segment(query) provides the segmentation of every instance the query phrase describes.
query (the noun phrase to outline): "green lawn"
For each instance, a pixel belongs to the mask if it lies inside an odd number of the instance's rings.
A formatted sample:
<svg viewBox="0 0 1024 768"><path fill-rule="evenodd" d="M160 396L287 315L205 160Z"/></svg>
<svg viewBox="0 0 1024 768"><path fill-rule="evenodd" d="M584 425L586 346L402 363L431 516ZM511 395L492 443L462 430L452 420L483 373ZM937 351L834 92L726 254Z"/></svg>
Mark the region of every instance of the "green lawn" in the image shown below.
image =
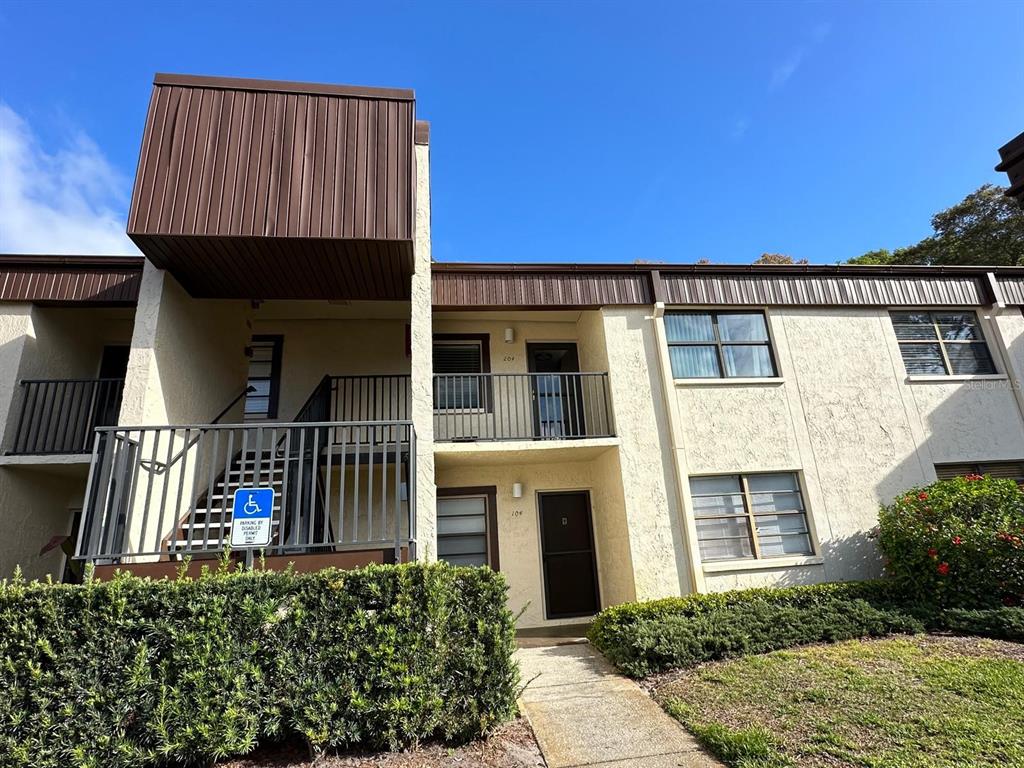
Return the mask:
<svg viewBox="0 0 1024 768"><path fill-rule="evenodd" d="M1024 645L977 639L913 636L869 641L855 641L783 651L705 665L690 671L653 680L656 698L726 764L743 768L774 768L778 766L928 766L1024 766Z"/></svg>

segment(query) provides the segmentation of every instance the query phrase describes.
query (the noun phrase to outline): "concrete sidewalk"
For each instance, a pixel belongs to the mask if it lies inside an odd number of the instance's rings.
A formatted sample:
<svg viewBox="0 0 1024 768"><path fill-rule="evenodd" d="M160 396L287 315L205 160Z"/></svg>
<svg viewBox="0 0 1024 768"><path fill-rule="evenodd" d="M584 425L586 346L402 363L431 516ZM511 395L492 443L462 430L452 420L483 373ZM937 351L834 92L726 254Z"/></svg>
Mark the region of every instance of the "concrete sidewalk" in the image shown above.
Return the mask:
<svg viewBox="0 0 1024 768"><path fill-rule="evenodd" d="M572 766L599 766L603 768L721 768L721 764L703 751L690 734L668 715L635 683L617 674L607 661L586 642L560 645L521 647L517 652L524 683L531 681L520 698L520 708L532 727L549 768L568 768Z"/></svg>

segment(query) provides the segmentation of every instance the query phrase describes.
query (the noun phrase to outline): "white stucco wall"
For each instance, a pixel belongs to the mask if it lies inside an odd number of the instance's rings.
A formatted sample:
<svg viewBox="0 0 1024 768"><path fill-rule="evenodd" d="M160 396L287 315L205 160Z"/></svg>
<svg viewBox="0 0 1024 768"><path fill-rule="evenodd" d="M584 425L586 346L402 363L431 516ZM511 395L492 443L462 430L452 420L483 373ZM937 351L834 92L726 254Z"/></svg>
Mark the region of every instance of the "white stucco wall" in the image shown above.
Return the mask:
<svg viewBox="0 0 1024 768"><path fill-rule="evenodd" d="M121 426L142 425L208 423L245 388L248 364L244 351L251 337L248 302L191 298L170 274L154 267L147 261L144 268L120 419ZM222 421L228 423L239 420L242 406L240 402Z"/></svg>
<svg viewBox="0 0 1024 768"><path fill-rule="evenodd" d="M628 531L636 599L642 600L676 595L690 591L686 553L683 544L682 520L671 454L671 439L667 410L669 405L657 365L658 350L651 308L609 307L600 312L616 428L621 444L619 451L625 518ZM591 328L588 334L597 335L597 328Z"/></svg>
<svg viewBox="0 0 1024 768"><path fill-rule="evenodd" d="M881 570L876 548L866 535L876 523L878 507L909 487L934 480L934 463L1024 458L1024 421L1010 382L1004 379L921 381L907 377L886 309L788 308L767 310L781 380L761 383L677 382L672 385L683 431L685 459L689 475L778 471L799 472L821 565L784 565L737 563L733 571L725 564L710 565L704 575L707 590L871 577ZM1007 319L1004 330L1013 338L1020 339L1017 319Z"/></svg>
<svg viewBox="0 0 1024 768"><path fill-rule="evenodd" d="M412 417L417 440L416 461L416 482L417 558L428 561L436 558L436 503L433 438L432 330L431 243L431 220L429 146L416 144L415 149L416 173L416 198L414 260L414 272L411 283L410 331L411 345Z"/></svg>

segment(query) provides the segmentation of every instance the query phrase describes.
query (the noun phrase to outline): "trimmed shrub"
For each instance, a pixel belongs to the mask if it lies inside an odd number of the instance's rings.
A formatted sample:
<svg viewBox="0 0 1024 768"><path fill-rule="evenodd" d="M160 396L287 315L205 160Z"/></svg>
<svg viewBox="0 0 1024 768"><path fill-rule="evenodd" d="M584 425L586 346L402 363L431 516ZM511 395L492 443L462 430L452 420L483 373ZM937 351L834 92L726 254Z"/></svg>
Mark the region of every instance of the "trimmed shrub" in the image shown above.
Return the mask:
<svg viewBox="0 0 1024 768"><path fill-rule="evenodd" d="M926 630L928 617L906 609L889 583L878 581L835 583L775 589L755 589L703 594L616 606L603 611L592 624L588 637L623 673L636 677L713 660L753 653L761 653L803 644Z"/></svg>
<svg viewBox="0 0 1024 768"><path fill-rule="evenodd" d="M832 583L784 588L764 588L702 594L620 605L604 610L594 621L587 637L621 672L636 677L741 655L763 653L806 644L927 631L940 631L1024 642L1024 608L974 609L940 609L905 599L898 585L890 580Z"/></svg>
<svg viewBox="0 0 1024 768"><path fill-rule="evenodd" d="M1011 480L969 475L910 490L879 512L879 543L888 560L887 569L909 599L947 607L971 608L1020 605L1024 597L1024 492Z"/></svg>
<svg viewBox="0 0 1024 768"><path fill-rule="evenodd" d="M454 568L445 564L409 564L307 574L217 571L196 579L150 580L123 574L109 582L76 586L0 581L0 754L4 765L46 767L203 763L252 750L258 742L300 735L316 750L359 746L394 749L427 739L459 742L479 736L514 713L519 674L514 661L514 621L506 606L505 578L487 569Z"/></svg>

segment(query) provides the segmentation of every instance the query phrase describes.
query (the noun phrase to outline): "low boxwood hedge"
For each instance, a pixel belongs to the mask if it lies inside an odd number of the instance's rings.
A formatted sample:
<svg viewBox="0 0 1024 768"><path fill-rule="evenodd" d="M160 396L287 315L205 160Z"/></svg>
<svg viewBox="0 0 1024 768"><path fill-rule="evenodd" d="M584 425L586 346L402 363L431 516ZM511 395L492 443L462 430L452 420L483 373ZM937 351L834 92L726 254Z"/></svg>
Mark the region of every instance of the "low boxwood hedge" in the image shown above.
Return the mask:
<svg viewBox="0 0 1024 768"><path fill-rule="evenodd" d="M306 574L217 571L196 579L152 580L121 575L109 582L70 586L11 581L0 584L0 761L4 765L45 767L199 764L250 751L259 742L301 735L314 750L353 746L396 748L427 739L457 742L474 738L513 714L519 674L513 659L515 622L506 607L506 580L488 569L454 568L444 564L412 564Z"/></svg>
<svg viewBox="0 0 1024 768"><path fill-rule="evenodd" d="M898 586L890 581L833 583L785 588L752 589L703 594L621 605L604 610L593 623L588 635L591 642L624 673L636 677L738 655L766 652L804 644L931 630L948 630L1024 641L1024 611L1014 608L974 611L947 611L905 601Z"/></svg>

